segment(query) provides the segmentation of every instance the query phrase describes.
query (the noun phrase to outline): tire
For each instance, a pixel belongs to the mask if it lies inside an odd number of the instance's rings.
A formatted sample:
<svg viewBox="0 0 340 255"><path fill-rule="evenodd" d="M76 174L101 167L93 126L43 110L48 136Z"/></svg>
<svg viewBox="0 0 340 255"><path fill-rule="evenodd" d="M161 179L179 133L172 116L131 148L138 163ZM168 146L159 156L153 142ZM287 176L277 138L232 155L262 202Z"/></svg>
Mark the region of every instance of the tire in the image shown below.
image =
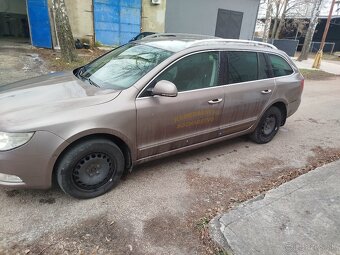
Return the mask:
<svg viewBox="0 0 340 255"><path fill-rule="evenodd" d="M277 107L273 106L267 110L262 117L256 128L253 133L250 134L250 138L256 143L260 144L264 144L270 142L274 137L277 133L280 127L281 123L282 116L281 112Z"/></svg>
<svg viewBox="0 0 340 255"><path fill-rule="evenodd" d="M63 191L73 197L82 199L93 198L101 195L109 191L118 184L124 171L124 158L123 154L117 145L110 141L105 139L92 139L77 144L67 150L60 160L56 170L58 184Z"/></svg>

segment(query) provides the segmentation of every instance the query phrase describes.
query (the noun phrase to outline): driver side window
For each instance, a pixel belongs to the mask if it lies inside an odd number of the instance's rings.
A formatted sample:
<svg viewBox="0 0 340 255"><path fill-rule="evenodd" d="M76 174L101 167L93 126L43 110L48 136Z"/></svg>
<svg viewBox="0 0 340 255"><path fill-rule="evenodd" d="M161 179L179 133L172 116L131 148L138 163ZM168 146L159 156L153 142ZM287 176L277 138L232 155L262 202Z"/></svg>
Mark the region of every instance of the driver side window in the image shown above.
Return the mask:
<svg viewBox="0 0 340 255"><path fill-rule="evenodd" d="M171 82L175 84L179 92L199 89L217 86L219 85L219 52L202 52L204 53L199 53L188 56L180 60L172 65L160 74L152 83L149 87L148 92L159 80L166 80ZM143 93L142 97L143 96L150 96Z"/></svg>

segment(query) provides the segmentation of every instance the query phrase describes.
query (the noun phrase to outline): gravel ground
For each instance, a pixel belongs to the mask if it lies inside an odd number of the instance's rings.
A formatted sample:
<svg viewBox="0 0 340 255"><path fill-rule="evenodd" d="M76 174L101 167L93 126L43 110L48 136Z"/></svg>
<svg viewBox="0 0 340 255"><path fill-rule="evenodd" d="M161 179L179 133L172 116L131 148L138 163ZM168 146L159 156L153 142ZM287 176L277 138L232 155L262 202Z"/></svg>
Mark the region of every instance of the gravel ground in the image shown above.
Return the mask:
<svg viewBox="0 0 340 255"><path fill-rule="evenodd" d="M98 198L87 200L78 200L68 197L58 189L45 191L0 189L0 254L208 254L216 252L206 236L205 228L210 217L234 205L311 169L315 166L337 159L340 153L340 78L324 81L306 81L302 105L296 114L290 118L271 143L264 145L253 144L245 137L230 140L187 153L142 165L124 179L116 189ZM2 63L0 67L2 82L14 80L13 76L3 77L5 70ZM13 66L19 70L18 75L25 72L19 64L14 61ZM25 57L19 54L18 58Z"/></svg>
<svg viewBox="0 0 340 255"><path fill-rule="evenodd" d="M6 84L14 82L20 80L30 78L44 74L48 73L49 71L43 61L32 47L26 44L19 43L21 44L12 45L8 48L8 42L6 41L0 40L0 86Z"/></svg>

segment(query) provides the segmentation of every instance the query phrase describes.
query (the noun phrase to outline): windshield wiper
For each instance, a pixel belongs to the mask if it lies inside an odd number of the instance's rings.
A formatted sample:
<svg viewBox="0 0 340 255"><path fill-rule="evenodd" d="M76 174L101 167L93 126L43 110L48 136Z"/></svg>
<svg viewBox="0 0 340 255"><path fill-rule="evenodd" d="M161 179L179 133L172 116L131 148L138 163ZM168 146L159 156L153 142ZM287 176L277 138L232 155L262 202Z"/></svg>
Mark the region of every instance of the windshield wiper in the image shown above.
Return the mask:
<svg viewBox="0 0 340 255"><path fill-rule="evenodd" d="M100 88L101 87L89 78L86 77L82 75L84 72L84 67L82 67L78 72L78 76L82 78L83 79L87 80L90 84L96 87Z"/></svg>
<svg viewBox="0 0 340 255"><path fill-rule="evenodd" d="M100 88L100 86L94 82L89 78L85 78L90 84L96 87Z"/></svg>

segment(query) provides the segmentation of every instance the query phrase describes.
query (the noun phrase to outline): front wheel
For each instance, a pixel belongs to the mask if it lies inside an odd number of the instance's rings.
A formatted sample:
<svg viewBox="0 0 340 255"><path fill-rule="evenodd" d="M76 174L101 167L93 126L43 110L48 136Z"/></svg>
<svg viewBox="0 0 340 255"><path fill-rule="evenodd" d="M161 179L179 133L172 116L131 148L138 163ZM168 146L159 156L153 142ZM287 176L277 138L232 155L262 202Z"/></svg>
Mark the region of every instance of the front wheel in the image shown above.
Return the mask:
<svg viewBox="0 0 340 255"><path fill-rule="evenodd" d="M277 133L280 127L282 115L280 110L277 107L273 106L267 110L262 117L256 128L252 134L250 134L250 138L256 143L261 144L267 143L271 141Z"/></svg>
<svg viewBox="0 0 340 255"><path fill-rule="evenodd" d="M57 180L59 185L64 192L76 198L91 198L99 196L107 192L117 185L124 171L124 158L123 154L117 145L110 141L105 139L91 139L77 144L67 151L62 157L57 167Z"/></svg>

